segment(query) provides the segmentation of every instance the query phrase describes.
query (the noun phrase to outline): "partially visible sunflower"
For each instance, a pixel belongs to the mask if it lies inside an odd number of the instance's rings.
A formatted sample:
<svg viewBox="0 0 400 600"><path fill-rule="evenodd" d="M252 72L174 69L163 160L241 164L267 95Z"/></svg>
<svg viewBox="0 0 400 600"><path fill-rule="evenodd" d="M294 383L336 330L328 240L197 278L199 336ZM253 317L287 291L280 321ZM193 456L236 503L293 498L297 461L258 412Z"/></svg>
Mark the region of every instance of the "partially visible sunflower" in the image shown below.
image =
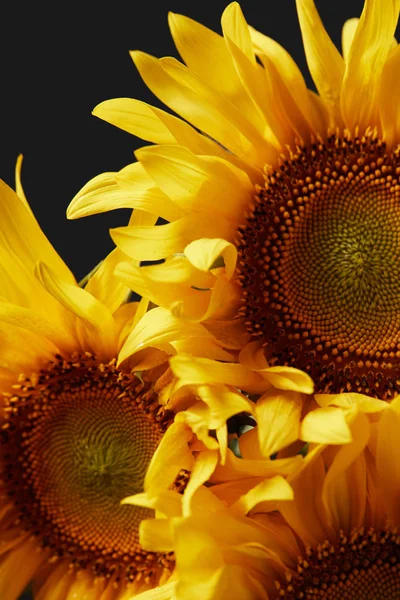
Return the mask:
<svg viewBox="0 0 400 600"><path fill-rule="evenodd" d="M174 577L174 555L168 552L147 552L140 547L137 529L142 519L152 517L153 509L120 505L122 498L148 490L155 495L168 482L168 487L180 493L189 481L198 455L209 450L192 432L188 424L173 424L176 409L168 406L174 379L167 360L179 347L194 354L205 346L219 360L229 360L230 354L221 348L201 324L185 324L161 307L147 310L149 301L127 302L130 290L113 276L113 268L124 257L117 248L81 288L40 229L25 198L19 178L20 160L17 166L17 194L0 181L0 556L0 600L15 600L31 579L36 600L126 600ZM226 422L240 407L223 407L218 435L208 442L214 459L219 450L218 437L224 444ZM200 402L200 397L185 393L185 408ZM146 221L146 216L137 211L132 220ZM265 379L256 375L260 384L267 385ZM184 444L187 453L178 452ZM151 463L151 476L145 474Z"/></svg>
<svg viewBox="0 0 400 600"><path fill-rule="evenodd" d="M214 486L199 487L190 498L171 492L167 503L161 495L154 504L164 515L164 519L141 523L141 541L148 549L157 548L163 531L162 550L174 550L176 558L176 579L158 588L156 598L160 600L216 600L227 598L238 600L292 600L321 598L332 600L398 600L400 592L400 521L399 500L400 478L398 465L400 414L400 404L398 399L386 404L376 399L356 394L343 394L338 396L324 395L316 396L320 406L308 413L304 431L312 432L317 425L320 443L310 443L302 467L293 471L286 480L276 476L266 477L257 494L251 493L233 502ZM334 440L327 415L342 412L342 432ZM257 425L268 433L269 423L262 423ZM126 501L140 503L141 498L137 496ZM143 600L153 597L144 593Z"/></svg>
<svg viewBox="0 0 400 600"><path fill-rule="evenodd" d="M251 343L254 365L260 348L271 365L290 365L310 373L318 392L359 392L388 400L400 391L399 365L400 353L400 257L399 244L400 202L400 134L398 114L400 51L394 36L400 7L400 0L366 0L360 20L352 19L344 25L341 56L323 27L313 0L296 0L308 65L318 93L308 90L296 63L278 43L248 26L237 2L229 5L222 15L222 37L182 15L169 14L171 32L186 66L172 58L157 59L137 51L131 55L143 79L156 96L185 120L139 101L124 98L107 101L95 108L94 114L154 144L136 151L137 162L116 173L100 174L83 188L69 207L70 218L127 206L170 221L165 225L121 227L110 232L115 242L126 254L138 261L164 260L163 264L146 266L124 263L115 270L120 279L183 319L201 322L229 349L236 352Z"/></svg>

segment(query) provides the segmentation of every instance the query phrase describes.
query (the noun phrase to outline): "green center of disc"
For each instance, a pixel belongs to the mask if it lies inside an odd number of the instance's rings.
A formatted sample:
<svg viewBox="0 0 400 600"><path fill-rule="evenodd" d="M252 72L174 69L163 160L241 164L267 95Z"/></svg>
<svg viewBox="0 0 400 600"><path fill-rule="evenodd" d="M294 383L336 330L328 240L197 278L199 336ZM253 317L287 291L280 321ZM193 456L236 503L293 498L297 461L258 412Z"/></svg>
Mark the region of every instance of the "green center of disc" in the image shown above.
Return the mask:
<svg viewBox="0 0 400 600"><path fill-rule="evenodd" d="M386 194L384 186L366 186L360 188L355 196L338 187L320 197L319 201L307 203L301 219L293 228L292 234L284 246L282 261L279 266L285 295L291 302L291 317L302 326L314 330L334 343L363 350L382 351L395 349L400 328L400 206L395 195Z"/></svg>

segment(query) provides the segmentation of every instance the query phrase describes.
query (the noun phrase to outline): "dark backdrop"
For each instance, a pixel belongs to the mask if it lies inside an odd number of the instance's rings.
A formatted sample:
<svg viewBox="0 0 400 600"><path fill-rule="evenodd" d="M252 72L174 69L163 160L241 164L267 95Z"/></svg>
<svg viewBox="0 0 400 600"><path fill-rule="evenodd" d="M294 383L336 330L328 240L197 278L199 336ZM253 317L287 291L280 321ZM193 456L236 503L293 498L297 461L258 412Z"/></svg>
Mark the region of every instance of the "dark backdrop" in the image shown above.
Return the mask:
<svg viewBox="0 0 400 600"><path fill-rule="evenodd" d="M160 105L145 87L128 54L130 49L140 49L156 56L177 55L168 29L167 14L169 10L187 15L220 32L220 16L226 3L221 0L194 2L182 0L137 1L100 3L86 0L80 3L20 2L3 3L1 10L2 32L0 39L1 72L0 113L0 177L13 186L15 161L19 152L24 154L23 179L26 194L43 229L79 279L113 247L107 229L126 223L128 211L118 211L71 222L65 219L65 210L74 195L88 179L103 171L119 169L133 160L133 150L143 144L140 140L92 116L90 111L99 102L112 97L134 97ZM282 43L292 54L306 73L306 67L297 20L294 0L243 0L241 5L249 23ZM341 25L346 18L360 15L363 0L316 0L329 32L336 43L340 44Z"/></svg>

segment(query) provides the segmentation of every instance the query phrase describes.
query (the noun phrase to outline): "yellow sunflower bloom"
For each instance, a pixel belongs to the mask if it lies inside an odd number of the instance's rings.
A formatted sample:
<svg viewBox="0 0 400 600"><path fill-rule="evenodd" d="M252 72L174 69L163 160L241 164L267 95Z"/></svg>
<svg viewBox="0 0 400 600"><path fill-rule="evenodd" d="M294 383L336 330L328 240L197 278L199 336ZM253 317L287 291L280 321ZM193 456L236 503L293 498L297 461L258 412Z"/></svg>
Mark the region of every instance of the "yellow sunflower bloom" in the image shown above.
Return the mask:
<svg viewBox="0 0 400 600"><path fill-rule="evenodd" d="M256 368L260 350L270 365L298 367L310 374L319 393L357 392L388 400L399 392L400 325L399 320L399 235L400 135L397 100L400 51L394 36L400 6L399 0L366 0L360 19L351 19L343 28L342 55L334 45L322 25L313 0L296 0L308 65L318 93L308 90L295 61L278 43L247 25L238 3L229 4L222 16L222 37L183 15L170 14L169 21L173 38L185 65L172 58L157 59L141 52L132 52L132 58L145 82L156 96L184 120L137 100L124 98L107 101L95 108L95 115L154 144L136 151L137 162L116 173L105 173L88 182L68 208L71 218L121 207L132 207L169 222L158 226L144 224L114 229L110 234L122 251L136 261L165 261L145 268L126 261L116 268L119 279L185 321L202 322L229 350L235 353L251 345L246 357Z"/></svg>
<svg viewBox="0 0 400 600"><path fill-rule="evenodd" d="M157 588L157 595L143 594L140 599L179 600L212 600L231 598L238 600L291 600L321 598L332 600L397 600L400 593L399 561L400 549L399 471L398 467L400 404L397 399L387 404L373 398L351 393L337 396L318 395L319 407L308 413L309 421L304 431L312 432L312 423L317 424L321 442L310 444L301 468L292 472L287 479L277 476L267 476L256 494L246 494L246 501L234 501L210 485L199 487L189 499L172 491L167 504L161 496L152 504L164 512L164 519L142 523L140 538L148 549L156 547L163 531L162 549L174 550L176 558L176 579ZM322 428L321 410L326 415L327 409L341 411L351 436L344 442L339 439L333 441L328 418ZM268 422L256 426L268 430ZM126 500L140 503L139 497Z"/></svg>
<svg viewBox="0 0 400 600"><path fill-rule="evenodd" d="M208 448L191 432L190 424L172 423L178 409L167 406L176 381L167 361L181 347L195 354L194 348L206 345L218 360L229 359L229 353L219 347L208 330L200 323L185 324L163 308L146 309L149 301L127 302L130 290L112 275L115 266L123 256L119 249L112 252L82 288L77 284L72 274L43 234L26 201L19 178L20 160L17 167L17 194L0 180L0 388L1 410L0 435L0 599L15 600L32 579L35 600L127 600L174 577L174 556L169 552L150 552L140 547L138 529L141 520L152 516L155 509L121 504L122 498L146 491L154 495L166 487L180 492L190 481L190 471L195 472L196 456L211 450L211 471L219 451L218 441L209 437ZM228 419L242 408L233 405L226 408L220 420L220 436L223 443L223 419ZM200 398L185 391L185 408L200 403ZM133 219L145 220L145 216L137 212ZM178 452L189 439L185 452ZM145 475L150 463L153 471Z"/></svg>

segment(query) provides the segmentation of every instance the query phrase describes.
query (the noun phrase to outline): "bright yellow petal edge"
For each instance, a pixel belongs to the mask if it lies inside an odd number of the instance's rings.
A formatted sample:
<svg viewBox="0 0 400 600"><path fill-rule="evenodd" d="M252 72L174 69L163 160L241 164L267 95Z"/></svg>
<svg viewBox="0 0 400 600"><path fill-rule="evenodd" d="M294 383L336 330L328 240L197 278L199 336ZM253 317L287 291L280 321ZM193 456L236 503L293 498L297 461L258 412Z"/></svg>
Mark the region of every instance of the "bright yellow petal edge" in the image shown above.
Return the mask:
<svg viewBox="0 0 400 600"><path fill-rule="evenodd" d="M313 425L318 425L319 442L310 442L298 465L289 473L283 474L272 471L258 479L256 486L250 489L248 477L236 481L236 485L215 482L206 486L198 486L194 493L188 487L182 495L173 492L161 494L151 504L159 509L159 518L154 521L143 521L140 529L141 543L150 550L158 548L158 544L175 552L177 568L177 580L138 597L142 600L159 597L177 600L206 597L210 600L230 597L234 588L236 598L245 600L249 598L269 600L290 599L312 596L335 598L378 598L382 592L388 600L398 598L398 568L400 539L398 533L400 515L398 505L399 476L398 459L399 402L385 403L355 394L334 397L329 395L316 397L320 405L309 412L302 425L302 440L312 439ZM337 411L349 433L348 439L331 441L332 415L328 412ZM137 496L126 501L146 505L146 496ZM204 456L203 477L210 472L210 459ZM255 429L269 430L268 422L258 423ZM281 461L279 455L269 463Z"/></svg>
<svg viewBox="0 0 400 600"><path fill-rule="evenodd" d="M150 552L139 544L139 528L154 516L160 494L165 498L162 509L180 512L181 493L186 488L185 512L199 488L216 477L227 484L241 476L246 463L238 466L229 447L233 438L227 422L241 412L257 419L255 404L239 388L263 398L268 394L275 401L271 414L284 407L277 426L285 421L299 430L299 407L305 395L312 393L312 381L300 372L287 370L277 376L271 370L236 369L233 357L199 321L186 322L162 307L149 308L146 296L139 302L127 302L130 290L114 273L116 266L127 258L118 248L109 255L81 287L42 232L28 204L20 183L21 159L17 166L17 194L0 180L0 249L1 261L0 336L0 378L1 412L0 451L2 499L0 505L0 597L4 600L16 600L31 579L37 600L61 600L86 597L92 600L128 600L140 592L156 590L160 584L172 589L177 579L174 556L165 540L166 533L160 533L157 550ZM276 432L269 440L263 439L263 453L287 445L294 437ZM266 473L286 474L299 464L296 457L293 468L290 459L266 467ZM259 464L254 464L249 494L255 495L265 473ZM146 213L136 211L130 223L150 223ZM230 250L222 244L220 248L229 262ZM136 497L136 506L122 500Z"/></svg>

